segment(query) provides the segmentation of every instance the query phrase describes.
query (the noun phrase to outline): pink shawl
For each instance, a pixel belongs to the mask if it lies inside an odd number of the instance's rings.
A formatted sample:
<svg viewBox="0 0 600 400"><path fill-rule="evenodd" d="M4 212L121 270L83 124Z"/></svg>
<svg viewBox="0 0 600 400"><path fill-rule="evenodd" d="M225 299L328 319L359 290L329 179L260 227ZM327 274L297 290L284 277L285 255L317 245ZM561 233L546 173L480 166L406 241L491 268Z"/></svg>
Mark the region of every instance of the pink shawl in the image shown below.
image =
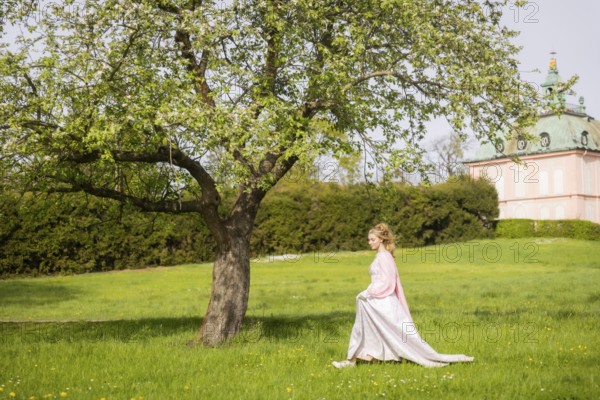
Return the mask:
<svg viewBox="0 0 600 400"><path fill-rule="evenodd" d="M367 289L367 293L371 296L378 298L386 297L392 294L395 294L411 321L412 319L399 277L395 261L392 255L387 251L377 253L375 260L379 266L379 272L371 276L371 283Z"/></svg>

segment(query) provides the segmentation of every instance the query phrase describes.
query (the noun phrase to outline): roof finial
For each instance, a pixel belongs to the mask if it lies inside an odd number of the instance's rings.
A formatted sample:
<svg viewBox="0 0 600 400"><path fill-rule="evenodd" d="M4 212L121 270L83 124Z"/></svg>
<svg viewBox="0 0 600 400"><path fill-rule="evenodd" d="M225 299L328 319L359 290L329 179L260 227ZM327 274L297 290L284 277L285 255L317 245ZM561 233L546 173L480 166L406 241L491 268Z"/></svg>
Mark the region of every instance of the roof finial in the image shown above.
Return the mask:
<svg viewBox="0 0 600 400"><path fill-rule="evenodd" d="M555 54L556 56L556 52L552 51L554 52L549 53L552 55L550 62L549 69L552 70L557 70L556 59Z"/></svg>
<svg viewBox="0 0 600 400"><path fill-rule="evenodd" d="M585 113L586 112L586 108L584 102L585 104L585 100L583 96L580 96L579 99L579 110L577 110L581 113Z"/></svg>

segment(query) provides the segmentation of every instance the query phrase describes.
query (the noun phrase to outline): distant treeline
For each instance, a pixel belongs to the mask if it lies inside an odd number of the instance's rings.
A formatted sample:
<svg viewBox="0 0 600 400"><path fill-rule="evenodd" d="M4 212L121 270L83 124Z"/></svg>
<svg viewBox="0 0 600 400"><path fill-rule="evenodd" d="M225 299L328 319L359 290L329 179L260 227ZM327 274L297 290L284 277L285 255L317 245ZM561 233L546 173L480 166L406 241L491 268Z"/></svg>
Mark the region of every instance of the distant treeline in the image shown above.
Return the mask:
<svg viewBox="0 0 600 400"><path fill-rule="evenodd" d="M302 252L365 249L368 229L380 221L387 222L396 234L398 246L419 246L493 237L494 220L498 217L497 195L493 186L484 181L474 181L467 178L458 178L453 181L428 187L396 184L374 185L362 184L342 186L336 183L287 183L273 188L264 200L258 215L251 244L254 255L279 254ZM178 215L143 213L129 205L81 194L50 194L17 196L5 191L0 191L0 275L78 273L211 261L214 256L215 244L200 217L193 214Z"/></svg>

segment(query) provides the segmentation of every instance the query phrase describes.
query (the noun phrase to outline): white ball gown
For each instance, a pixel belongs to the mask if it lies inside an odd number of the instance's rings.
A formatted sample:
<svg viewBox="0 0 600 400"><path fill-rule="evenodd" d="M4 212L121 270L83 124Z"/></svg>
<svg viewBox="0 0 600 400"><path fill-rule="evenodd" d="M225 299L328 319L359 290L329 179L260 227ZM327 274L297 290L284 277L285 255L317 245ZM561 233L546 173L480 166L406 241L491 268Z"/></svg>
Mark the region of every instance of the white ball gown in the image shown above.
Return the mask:
<svg viewBox="0 0 600 400"><path fill-rule="evenodd" d="M348 351L348 361L356 358L369 361L375 359L384 361L405 359L427 367L442 367L454 362L470 362L475 358L460 354L439 354L421 338L416 329L408 307L400 281L394 258L388 251L379 251L369 269L371 277L371 283L366 290L360 293L356 299L356 318L352 331Z"/></svg>

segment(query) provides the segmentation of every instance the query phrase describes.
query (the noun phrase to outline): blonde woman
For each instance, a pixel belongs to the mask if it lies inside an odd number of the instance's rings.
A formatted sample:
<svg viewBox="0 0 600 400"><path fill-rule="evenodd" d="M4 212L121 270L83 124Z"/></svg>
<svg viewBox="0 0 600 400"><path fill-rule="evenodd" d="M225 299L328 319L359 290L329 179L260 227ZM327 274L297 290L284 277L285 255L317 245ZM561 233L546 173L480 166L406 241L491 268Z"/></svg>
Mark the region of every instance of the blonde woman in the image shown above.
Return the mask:
<svg viewBox="0 0 600 400"><path fill-rule="evenodd" d="M420 337L415 328L403 291L395 262L394 253L395 247L392 233L386 224L380 223L370 230L368 236L369 247L377 252L375 259L369 269L371 283L366 290L356 296L356 318L352 331L346 360L333 362L334 367L339 368L353 367L357 359L369 361L375 359L384 361L405 359L427 367L442 367L454 362L470 362L475 358L459 354L439 354Z"/></svg>

